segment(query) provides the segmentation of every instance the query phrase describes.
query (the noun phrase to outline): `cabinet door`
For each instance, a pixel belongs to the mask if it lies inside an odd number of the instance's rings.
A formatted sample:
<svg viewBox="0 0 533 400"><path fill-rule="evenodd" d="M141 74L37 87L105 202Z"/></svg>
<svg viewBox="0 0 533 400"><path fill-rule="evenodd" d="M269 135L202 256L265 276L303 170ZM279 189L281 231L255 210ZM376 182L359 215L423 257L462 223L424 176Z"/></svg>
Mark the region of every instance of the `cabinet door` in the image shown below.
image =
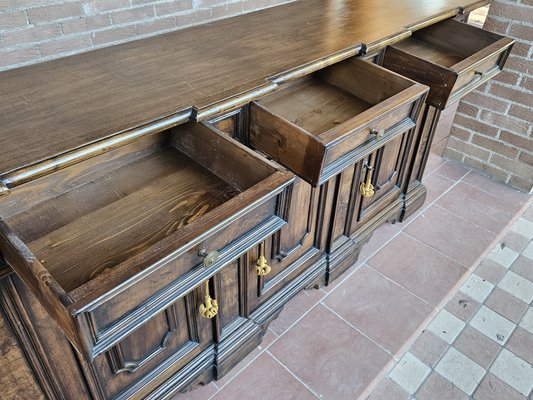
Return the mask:
<svg viewBox="0 0 533 400"><path fill-rule="evenodd" d="M298 177L292 191L288 209L286 212L288 224L266 240L250 250L246 256L248 279L248 302L251 313L296 277L316 260L320 252L316 243L317 206L319 189L312 188L309 184ZM268 266L268 272L264 275L258 274L257 268L261 255Z"/></svg>
<svg viewBox="0 0 533 400"><path fill-rule="evenodd" d="M357 164L356 169L356 174L359 178L356 186L354 206L354 211L352 217L350 234L353 234L367 222L382 212L390 205L396 202L400 201L403 181L403 176L406 168L406 150L410 143L408 143L412 132L410 131L397 136L386 144L370 154ZM365 187L370 190L374 192L365 193Z"/></svg>
<svg viewBox="0 0 533 400"><path fill-rule="evenodd" d="M212 322L199 316L198 307L202 297L200 286L158 314L152 317L106 352L94 359L94 366L106 398L128 398L132 396L142 397L163 381L163 376L167 377L178 371L210 345L213 343L213 335Z"/></svg>
<svg viewBox="0 0 533 400"><path fill-rule="evenodd" d="M411 145L413 131L409 130L394 137L359 161L346 168L328 183L332 187L335 194L332 217L332 225L330 238L326 251L331 254L350 239L355 237L370 224L376 225L390 219L398 217L402 207L402 189L407 162L408 149ZM373 195L363 193L362 185L373 190Z"/></svg>

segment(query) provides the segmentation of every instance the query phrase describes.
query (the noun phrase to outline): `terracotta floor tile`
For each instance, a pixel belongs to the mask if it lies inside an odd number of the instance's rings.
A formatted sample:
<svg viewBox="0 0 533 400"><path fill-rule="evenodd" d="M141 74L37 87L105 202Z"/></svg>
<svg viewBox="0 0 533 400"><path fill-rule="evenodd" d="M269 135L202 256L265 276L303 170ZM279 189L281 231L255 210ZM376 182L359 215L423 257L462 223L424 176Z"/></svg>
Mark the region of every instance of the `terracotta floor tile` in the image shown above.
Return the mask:
<svg viewBox="0 0 533 400"><path fill-rule="evenodd" d="M424 173L424 177L430 174L440 167L441 166L446 163L446 160L440 156L432 152L430 152L428 156Z"/></svg>
<svg viewBox="0 0 533 400"><path fill-rule="evenodd" d="M409 400L410 395L398 385L394 382L388 378L383 379L367 399L368 400Z"/></svg>
<svg viewBox="0 0 533 400"><path fill-rule="evenodd" d="M284 307L278 318L272 321L270 325L270 329L279 336L283 334L291 325L304 315L307 311L315 306L319 301L323 299L326 294L322 290L316 289L309 289L301 292L288 302Z"/></svg>
<svg viewBox="0 0 533 400"><path fill-rule="evenodd" d="M316 400L316 397L301 383L267 353L263 353L229 384L218 392L212 400L225 400L252 399L260 397L261 400Z"/></svg>
<svg viewBox="0 0 533 400"><path fill-rule="evenodd" d="M487 248L494 238L495 234L475 225L468 221L448 211L436 206L431 206L414 220L405 230L406 232L432 247L442 252L450 257L466 266L471 266Z"/></svg>
<svg viewBox="0 0 533 400"><path fill-rule="evenodd" d="M389 361L392 357L343 321L322 305L318 305L275 343L271 347L269 351L316 393L326 399L339 400L347 399L354 400L359 395ZM262 393L261 390L254 393Z"/></svg>
<svg viewBox="0 0 533 400"><path fill-rule="evenodd" d="M533 268L531 260L528 258L523 256L519 256L515 261L511 267L511 270L525 278L531 281L533 281Z"/></svg>
<svg viewBox="0 0 533 400"><path fill-rule="evenodd" d="M506 226L520 207L520 205L506 202L501 199L475 187L463 183L459 183L439 199L436 204L445 209L493 232L498 233Z"/></svg>
<svg viewBox="0 0 533 400"><path fill-rule="evenodd" d="M455 341L453 345L456 349L484 368L487 369L496 358L501 348L501 346L487 337L477 330L469 326L467 326Z"/></svg>
<svg viewBox="0 0 533 400"><path fill-rule="evenodd" d="M401 232L399 228L394 224L389 223L385 223L378 228L374 233L369 241L363 248L361 252L361 257L367 258L371 256L388 242L395 236Z"/></svg>
<svg viewBox="0 0 533 400"><path fill-rule="evenodd" d="M402 233L366 262L370 266L431 304L435 307L467 271L463 266L410 236Z"/></svg>
<svg viewBox="0 0 533 400"><path fill-rule="evenodd" d="M487 192L509 203L513 203L516 205L521 205L517 209L524 205L528 199L528 195L502 183L494 181L487 177L473 171L471 171L468 175L463 178L462 181Z"/></svg>
<svg viewBox="0 0 533 400"><path fill-rule="evenodd" d="M363 332L392 353L396 352L415 331L418 326L429 316L433 309L427 304L391 281L374 271L364 264L325 299L325 303L332 309Z"/></svg>
<svg viewBox="0 0 533 400"><path fill-rule="evenodd" d="M517 324L528 309L528 305L516 297L497 287L491 292L491 293L485 302L485 305L494 311Z"/></svg>
<svg viewBox="0 0 533 400"><path fill-rule="evenodd" d="M359 256L359 257L355 263L345 271L337 278L327 286L324 286L321 288L324 292L329 293L333 291L337 287L350 275L362 265L366 263L366 258L360 255Z"/></svg>
<svg viewBox="0 0 533 400"><path fill-rule="evenodd" d="M480 303L461 292L457 292L452 299L451 298L445 307L445 309L449 312L464 321L467 321L476 313L480 306Z"/></svg>
<svg viewBox="0 0 533 400"><path fill-rule="evenodd" d="M172 398L172 400L204 400L208 399L214 395L218 390L212 383L202 386L198 386L194 388L189 392L179 394Z"/></svg>
<svg viewBox="0 0 533 400"><path fill-rule="evenodd" d="M468 396L446 379L437 373L433 372L421 386L416 395L416 400L467 400Z"/></svg>
<svg viewBox="0 0 533 400"><path fill-rule="evenodd" d="M463 178L470 170L452 161L446 161L443 165L438 168L435 172L452 180L457 181Z"/></svg>
<svg viewBox="0 0 533 400"><path fill-rule="evenodd" d="M432 368L434 367L447 349L448 345L445 341L427 330L425 330L412 346L409 351L427 365Z"/></svg>
<svg viewBox="0 0 533 400"><path fill-rule="evenodd" d="M434 173L424 179L424 185L426 186L427 192L426 203L430 203L436 200L440 196L454 185L457 182L437 173Z"/></svg>
<svg viewBox="0 0 533 400"><path fill-rule="evenodd" d="M508 270L500 264L499 264L494 261L489 259L484 259L475 271L475 274L493 284L497 284L505 274Z"/></svg>
<svg viewBox="0 0 533 400"><path fill-rule="evenodd" d="M530 364L533 365L533 334L519 327L513 332L509 341L506 346L510 351Z"/></svg>
<svg viewBox="0 0 533 400"><path fill-rule="evenodd" d="M276 340L276 336L271 330L267 330L260 345L257 347L235 366L223 377L215 382L215 385L221 388L227 384L241 372L249 364L257 357L271 344Z"/></svg>
<svg viewBox="0 0 533 400"><path fill-rule="evenodd" d="M474 400L523 400L527 399L518 392L494 375L489 373L483 380L478 388L474 394Z"/></svg>

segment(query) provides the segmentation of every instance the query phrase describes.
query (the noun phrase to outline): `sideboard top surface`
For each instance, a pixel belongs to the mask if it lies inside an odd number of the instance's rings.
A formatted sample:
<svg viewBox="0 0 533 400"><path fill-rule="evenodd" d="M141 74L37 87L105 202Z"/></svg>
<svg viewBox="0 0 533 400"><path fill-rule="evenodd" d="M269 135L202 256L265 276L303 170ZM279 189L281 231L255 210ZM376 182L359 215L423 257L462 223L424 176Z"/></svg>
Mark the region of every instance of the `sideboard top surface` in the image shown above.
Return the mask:
<svg viewBox="0 0 533 400"><path fill-rule="evenodd" d="M295 2L174 32L0 73L0 175L97 141L180 112L190 112L192 108L202 109L212 104L258 88L269 83L268 78L362 44L370 45L405 33L409 28L443 15L484 1L464 0L301 0Z"/></svg>

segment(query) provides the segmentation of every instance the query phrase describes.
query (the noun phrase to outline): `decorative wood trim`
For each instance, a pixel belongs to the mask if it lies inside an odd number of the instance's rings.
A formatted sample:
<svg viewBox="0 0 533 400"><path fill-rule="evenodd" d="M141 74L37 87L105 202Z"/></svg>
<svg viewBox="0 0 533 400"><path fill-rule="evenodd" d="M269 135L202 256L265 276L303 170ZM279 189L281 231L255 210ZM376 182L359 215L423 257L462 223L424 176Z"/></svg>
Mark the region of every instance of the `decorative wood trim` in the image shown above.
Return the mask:
<svg viewBox="0 0 533 400"><path fill-rule="evenodd" d="M10 189L38 178L96 156L103 153L123 146L143 137L160 132L185 122L189 119L191 111L181 111L172 115L133 129L118 133L112 136L50 158L34 164L11 171L0 176L0 196L9 192Z"/></svg>
<svg viewBox="0 0 533 400"><path fill-rule="evenodd" d="M51 372L53 370L46 355L46 352L39 340L35 332L31 321L17 292L11 276L8 276L0 280L0 305L4 311L20 344L36 378L41 388L47 399L52 400L62 399L69 400L62 393L56 378Z"/></svg>
<svg viewBox="0 0 533 400"><path fill-rule="evenodd" d="M145 356L138 360L126 360L123 353L122 344L118 343L107 352L108 359L112 371L115 375L124 372L132 373L141 367L166 349L171 340L176 336L178 327L178 318L175 303L165 310L166 320L167 318L168 329L165 333L158 347Z"/></svg>

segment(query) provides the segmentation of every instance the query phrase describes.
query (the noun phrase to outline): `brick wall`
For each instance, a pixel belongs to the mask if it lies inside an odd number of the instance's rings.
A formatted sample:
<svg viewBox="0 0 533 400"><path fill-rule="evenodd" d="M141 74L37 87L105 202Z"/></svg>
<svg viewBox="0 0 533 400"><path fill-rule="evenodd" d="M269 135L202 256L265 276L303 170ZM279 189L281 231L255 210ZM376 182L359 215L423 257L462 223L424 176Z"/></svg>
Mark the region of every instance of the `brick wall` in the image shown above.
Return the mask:
<svg viewBox="0 0 533 400"><path fill-rule="evenodd" d="M484 29L516 38L516 43L506 65L505 70L492 80L467 96L460 102L445 154L448 158L461 162L490 176L526 192L533 191L533 10L533 0L495 0L491 5Z"/></svg>
<svg viewBox="0 0 533 400"><path fill-rule="evenodd" d="M178 29L189 26L280 4L290 0L95 0L0 0L0 71L67 55Z"/></svg>

